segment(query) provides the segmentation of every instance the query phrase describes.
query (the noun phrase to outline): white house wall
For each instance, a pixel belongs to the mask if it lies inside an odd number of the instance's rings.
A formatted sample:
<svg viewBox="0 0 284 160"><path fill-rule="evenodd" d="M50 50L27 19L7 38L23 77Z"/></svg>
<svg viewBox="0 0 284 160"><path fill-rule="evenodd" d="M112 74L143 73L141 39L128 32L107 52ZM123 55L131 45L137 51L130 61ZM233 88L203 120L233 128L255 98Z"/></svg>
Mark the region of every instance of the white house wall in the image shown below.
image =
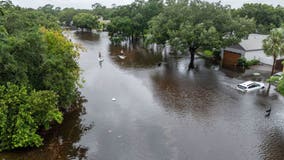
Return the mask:
<svg viewBox="0 0 284 160"><path fill-rule="evenodd" d="M244 56L247 60L251 60L255 59L260 61L260 62L265 64L272 65L273 63L273 58L271 57L266 56L264 52L262 51L264 50L260 50L256 51L249 51L244 54Z"/></svg>

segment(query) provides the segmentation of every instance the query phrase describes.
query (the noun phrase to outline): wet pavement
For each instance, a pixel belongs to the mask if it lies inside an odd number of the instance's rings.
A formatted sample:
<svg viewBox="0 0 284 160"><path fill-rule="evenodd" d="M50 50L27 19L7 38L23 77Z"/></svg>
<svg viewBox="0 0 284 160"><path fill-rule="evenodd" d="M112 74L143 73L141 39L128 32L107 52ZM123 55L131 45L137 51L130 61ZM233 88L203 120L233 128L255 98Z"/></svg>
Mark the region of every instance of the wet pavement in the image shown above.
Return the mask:
<svg viewBox="0 0 284 160"><path fill-rule="evenodd" d="M253 77L249 73L241 74L225 70L219 70L207 63L201 59L196 59L196 69L188 71L187 66L189 62L188 57L175 58L174 56L162 56L158 54L150 53L138 47L128 49L110 45L106 32L98 35L80 34L72 35L72 41L79 43L86 48L87 52L82 53L79 63L83 71L82 76L85 81L81 93L87 101L79 105L78 109L65 116L63 124L53 129L46 141L46 145L40 148L0 154L0 158L8 160L21 159L78 159L101 160L259 160L284 160L284 112L283 97L279 96L272 91L273 96L267 97L260 92L245 94L241 94L234 89L235 85L249 79L265 81L266 73L259 77ZM265 110L272 106L271 117L265 118ZM127 58L121 60L118 56L122 48ZM100 51L104 59L100 64L97 59ZM112 101L113 97L117 101Z"/></svg>

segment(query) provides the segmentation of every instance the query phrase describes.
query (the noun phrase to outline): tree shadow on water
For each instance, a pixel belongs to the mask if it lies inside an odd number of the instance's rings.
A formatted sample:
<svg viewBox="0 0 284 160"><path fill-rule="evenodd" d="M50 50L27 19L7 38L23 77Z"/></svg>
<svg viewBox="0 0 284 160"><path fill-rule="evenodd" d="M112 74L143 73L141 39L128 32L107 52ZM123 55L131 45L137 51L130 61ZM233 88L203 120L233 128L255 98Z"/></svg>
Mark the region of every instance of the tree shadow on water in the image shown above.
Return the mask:
<svg viewBox="0 0 284 160"><path fill-rule="evenodd" d="M154 67L158 64L162 62L162 56L161 54L157 54L151 53L148 51L142 48L137 47L137 46L132 47L129 49L123 48L120 46L115 46L111 45L110 48L110 56L112 56L112 59L114 63L123 68L149 68ZM121 53L121 51L123 51L123 55L127 57L124 59L119 58L118 55L122 54Z"/></svg>
<svg viewBox="0 0 284 160"><path fill-rule="evenodd" d="M100 37L100 34L96 34L91 32L81 32L77 31L76 33L75 31L75 35L81 40L94 41L98 41Z"/></svg>
<svg viewBox="0 0 284 160"><path fill-rule="evenodd" d="M151 76L155 96L158 97L160 102L167 112L171 112L175 113L180 116L186 116L190 115L196 119L210 119L211 113L215 108L219 95L216 82L216 78L213 73L209 70L204 68L202 63L198 64L197 62L198 69L193 69L190 71L185 70L179 71L178 66L182 66L184 69L184 65L177 64L176 65L177 61L168 61L167 65L164 66L163 70L157 72ZM185 72L187 73L180 73Z"/></svg>

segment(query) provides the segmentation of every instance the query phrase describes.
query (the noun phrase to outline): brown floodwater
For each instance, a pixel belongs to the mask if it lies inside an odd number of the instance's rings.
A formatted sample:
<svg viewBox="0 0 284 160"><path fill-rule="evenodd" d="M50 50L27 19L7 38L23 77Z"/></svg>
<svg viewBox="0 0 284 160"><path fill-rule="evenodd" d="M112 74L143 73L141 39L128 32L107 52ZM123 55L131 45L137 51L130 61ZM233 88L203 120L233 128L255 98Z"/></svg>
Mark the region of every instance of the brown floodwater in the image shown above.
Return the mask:
<svg viewBox="0 0 284 160"><path fill-rule="evenodd" d="M109 160L284 160L284 112L283 97L279 96L272 91L273 96L265 97L261 92L245 94L241 94L234 89L234 85L249 79L264 80L264 77L251 77L248 72L240 74L224 70L219 70L201 59L196 58L196 69L187 71L189 60L187 56L167 56L149 52L137 46L130 46L119 47L110 45L107 33L101 33L97 35L75 33L69 32L69 38L85 47L87 51L83 53L78 61L82 69L82 76L85 82L80 90L82 97L77 108L65 116L63 124L55 127L46 136L45 145L38 149L27 149L18 151L1 153L0 159L11 160L51 160L55 159L62 160L68 159ZM269 105L273 108L270 117L266 118L265 112ZM105 61L99 63L97 58L100 51ZM122 49L126 58L121 60L118 56ZM117 101L112 101L113 97Z"/></svg>

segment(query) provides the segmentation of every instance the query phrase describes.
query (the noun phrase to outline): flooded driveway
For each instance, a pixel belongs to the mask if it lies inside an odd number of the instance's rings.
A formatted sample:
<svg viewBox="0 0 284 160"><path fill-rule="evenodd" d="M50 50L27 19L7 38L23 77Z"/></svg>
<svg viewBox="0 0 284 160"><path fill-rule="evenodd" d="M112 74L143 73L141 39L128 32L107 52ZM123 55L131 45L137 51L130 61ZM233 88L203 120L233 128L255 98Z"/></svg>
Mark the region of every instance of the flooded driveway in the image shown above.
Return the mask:
<svg viewBox="0 0 284 160"><path fill-rule="evenodd" d="M163 57L159 54L149 53L137 46L130 49L111 46L106 32L98 35L80 34L72 35L72 40L82 44L87 50L79 60L85 82L81 91L86 100L78 109L67 115L62 125L55 128L53 133L49 135L46 146L36 150L0 154L3 159L77 159L100 160L259 160L284 160L284 106L282 97L266 97L259 93L241 94L231 87L248 78L237 75L233 75L225 71L217 71L201 59L196 60L197 69L188 71L187 67L189 59L185 57L176 58L171 56ZM265 118L265 111L269 106L273 107L269 118ZM122 49L127 57L121 60L118 56ZM98 55L100 51L104 59L102 63L98 63Z"/></svg>

